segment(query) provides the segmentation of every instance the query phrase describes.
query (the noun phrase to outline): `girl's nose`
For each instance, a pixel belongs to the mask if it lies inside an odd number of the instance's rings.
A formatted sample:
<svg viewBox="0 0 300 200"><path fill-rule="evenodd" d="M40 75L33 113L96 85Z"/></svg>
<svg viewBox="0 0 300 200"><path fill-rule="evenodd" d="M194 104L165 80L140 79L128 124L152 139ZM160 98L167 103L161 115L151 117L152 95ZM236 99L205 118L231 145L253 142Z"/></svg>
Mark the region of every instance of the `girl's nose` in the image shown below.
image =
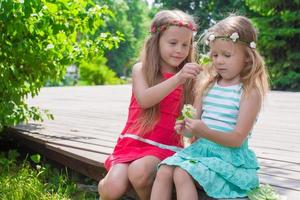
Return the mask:
<svg viewBox="0 0 300 200"><path fill-rule="evenodd" d="M179 53L183 50L182 49L180 45L177 45L175 49L176 52Z"/></svg>
<svg viewBox="0 0 300 200"><path fill-rule="evenodd" d="M224 64L224 59L220 56L219 55L216 59L216 63L219 64Z"/></svg>
<svg viewBox="0 0 300 200"><path fill-rule="evenodd" d="M177 45L176 47L176 51L177 53L181 53L184 52L184 47L181 45Z"/></svg>

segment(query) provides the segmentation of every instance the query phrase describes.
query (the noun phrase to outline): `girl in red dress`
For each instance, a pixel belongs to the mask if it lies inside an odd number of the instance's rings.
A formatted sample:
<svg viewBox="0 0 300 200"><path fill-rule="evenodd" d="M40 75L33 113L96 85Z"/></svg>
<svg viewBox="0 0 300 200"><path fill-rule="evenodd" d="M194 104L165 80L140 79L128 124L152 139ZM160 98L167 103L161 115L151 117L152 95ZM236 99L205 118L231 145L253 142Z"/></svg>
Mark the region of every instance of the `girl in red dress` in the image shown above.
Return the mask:
<svg viewBox="0 0 300 200"><path fill-rule="evenodd" d="M151 33L145 44L140 63L135 64L132 71L133 87L127 122L124 129L119 137L113 152L105 162L105 166L108 171L107 175L99 182L99 193L102 200L114 199L118 199L129 190L132 186L141 200L149 199L153 182L156 174L157 164L162 160L172 155L183 147L181 137L175 133L174 128L175 122L180 113L183 104L192 103L194 98L192 93L196 77L200 72L200 66L194 62L193 36L196 29L192 17L181 11L177 10L165 10L157 13L152 22L150 33Z"/></svg>

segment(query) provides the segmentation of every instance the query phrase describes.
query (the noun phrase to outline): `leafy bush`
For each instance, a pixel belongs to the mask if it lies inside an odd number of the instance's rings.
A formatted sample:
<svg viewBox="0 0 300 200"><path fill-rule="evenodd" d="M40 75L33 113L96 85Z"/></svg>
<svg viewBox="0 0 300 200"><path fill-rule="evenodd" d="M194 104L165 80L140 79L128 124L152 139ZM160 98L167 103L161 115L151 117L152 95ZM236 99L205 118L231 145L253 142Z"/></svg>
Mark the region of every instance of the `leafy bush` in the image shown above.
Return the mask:
<svg viewBox="0 0 300 200"><path fill-rule="evenodd" d="M99 33L95 34L99 27L104 26L106 21L112 14L108 7L95 5L91 0L37 0L33 1L29 0L0 0L0 96L0 131L3 126L14 125L22 121L26 121L31 118L37 119L41 119L41 113L39 109L30 107L26 104L25 100L28 95L35 96L48 80L59 80L63 77L65 70L65 66L75 63L82 59L86 59L98 55L103 55L105 49L110 49L117 45L119 41L118 37L106 32Z"/></svg>
<svg viewBox="0 0 300 200"><path fill-rule="evenodd" d="M149 34L149 25L151 20L148 15L149 13L149 8L147 5L146 1L136 0L122 0L118 1L112 0L95 0L102 4L108 4L112 10L117 10L115 17L111 18L104 29L110 32L120 31L123 35L124 39L119 42L119 48L114 49L105 52L105 56L108 60L107 65L112 69L120 76L128 76L131 72L131 68L133 64L137 62L139 55L140 50L143 44L144 40Z"/></svg>
<svg viewBox="0 0 300 200"><path fill-rule="evenodd" d="M85 81L90 85L94 85L113 84L119 84L124 83L124 81L117 77L115 72L105 65L106 63L106 58L102 57L96 59L94 59L89 62L88 61L84 61L80 63L80 79Z"/></svg>
<svg viewBox="0 0 300 200"><path fill-rule="evenodd" d="M246 2L252 10L256 12L256 16L253 18L259 29L260 35L258 42L258 47L265 58L270 72L271 84L273 89L280 90L289 90L300 91L300 38L300 15L299 10L300 2L296 0L284 1L275 1L269 0L265 1L255 0L247 0Z"/></svg>

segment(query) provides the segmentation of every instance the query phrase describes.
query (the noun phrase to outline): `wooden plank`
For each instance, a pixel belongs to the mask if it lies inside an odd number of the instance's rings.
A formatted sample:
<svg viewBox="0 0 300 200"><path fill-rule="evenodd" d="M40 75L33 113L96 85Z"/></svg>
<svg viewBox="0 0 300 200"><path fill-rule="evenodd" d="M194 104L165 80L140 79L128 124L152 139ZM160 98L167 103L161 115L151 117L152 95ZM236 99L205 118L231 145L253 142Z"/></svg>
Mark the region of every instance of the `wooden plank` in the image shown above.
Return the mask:
<svg viewBox="0 0 300 200"><path fill-rule="evenodd" d="M90 139L98 139L104 141L111 142L109 143L115 144L118 136L112 134L110 135L106 134L102 134L106 132L102 132L98 131L94 133L90 133L93 131L88 130L82 131L77 130L75 132L74 129L67 130L59 129L44 129L40 131L31 131L29 132L23 129L16 128L18 129L15 129L25 134L30 135L33 137L38 137L42 139L43 137L46 141L47 138L52 139L59 138L64 139L62 138L71 139L85 139L83 138ZM88 131L88 135L86 132Z"/></svg>
<svg viewBox="0 0 300 200"><path fill-rule="evenodd" d="M289 152L281 150L267 149L258 148L254 148L255 154L256 152L257 157L267 158L275 160L280 160L288 162L300 164L300 159L299 155L294 152ZM295 156L293 155L296 154Z"/></svg>
<svg viewBox="0 0 300 200"><path fill-rule="evenodd" d="M101 177L104 177L105 173L106 173L103 167L103 163L107 156L108 155L102 155L100 154L94 155L98 157L92 157L94 158L88 157L86 160L90 159L92 161L90 163L84 162L79 159L74 158L66 153L67 152L74 152L73 150L71 151L67 149L65 149L61 152L59 152L60 148L60 147L51 148L51 145L47 146L44 142L34 138L29 138L25 135L21 134L14 130L10 129L9 130L10 134L19 139L23 144L32 149L40 153L47 158L48 158L68 167L85 175L95 180L99 181ZM78 152L77 151L78 155L82 155L82 152ZM95 162L95 161L95 160L99 162Z"/></svg>
<svg viewBox="0 0 300 200"><path fill-rule="evenodd" d="M47 144L51 144L57 146L63 146L73 148L73 150L75 150L79 149L83 151L88 152L104 154L110 154L113 150L113 148L111 147L107 147L100 144L92 144L85 142L81 141L63 140L53 140L55 141L51 141L47 142ZM101 142L100 140L99 142Z"/></svg>
<svg viewBox="0 0 300 200"><path fill-rule="evenodd" d="M275 160L264 158L259 158L259 163L261 166L277 168L288 170L295 171L300 173L300 168L299 164L293 163L282 161Z"/></svg>
<svg viewBox="0 0 300 200"><path fill-rule="evenodd" d="M300 182L299 178L298 180L291 179L287 179L273 175L261 174L260 173L259 178L262 183L269 184L275 186L292 190L299 191L300 193Z"/></svg>
<svg viewBox="0 0 300 200"><path fill-rule="evenodd" d="M286 169L270 167L262 166L261 167L259 170L260 173L263 174L280 177L293 180L300 180L300 173L297 171L290 170Z"/></svg>
<svg viewBox="0 0 300 200"><path fill-rule="evenodd" d="M298 191L288 189L280 187L275 186L271 186L281 195L282 199L279 200L295 200L299 199L300 195L300 192Z"/></svg>
<svg viewBox="0 0 300 200"><path fill-rule="evenodd" d="M16 134L24 139L32 141L36 143L37 143L50 146L52 150L55 147L60 148L58 151L62 152L61 149L68 150L64 155L73 155L74 153L75 157L77 157L81 159L85 159L86 154L91 154L90 158L91 157L93 157L95 162L97 157L98 156L94 156L94 154L102 154L106 155L111 153L113 148L114 147L109 147L102 146L102 141L99 141L99 144L87 144L87 142L78 141L74 141L66 139L54 138L47 138L47 140L44 140L46 139L40 137L40 135L33 135L30 133L26 134L14 131L9 131ZM81 154L85 154L82 157ZM67 152L71 151L71 153ZM89 161L90 162L93 160Z"/></svg>
<svg viewBox="0 0 300 200"><path fill-rule="evenodd" d="M271 145L272 148L276 147L280 147L281 148L293 146L298 145L300 145L300 141L296 141L295 138L295 136L292 136L286 137L282 139L274 137L275 138L269 139L268 138L268 137L272 137L272 134L268 134L268 136L256 137L255 136L255 141L251 141L250 139L250 146L260 146ZM295 149L300 151L299 148L297 148Z"/></svg>
<svg viewBox="0 0 300 200"><path fill-rule="evenodd" d="M60 154L62 154L68 157L73 158L76 160L79 160L90 165L96 166L99 167L104 167L104 165L103 164L108 155L108 154L99 153L88 151L88 152L82 149L80 149L68 146L55 144L47 143L49 144L46 144L47 149L49 149L56 152Z"/></svg>
<svg viewBox="0 0 300 200"><path fill-rule="evenodd" d="M93 165L103 167L103 163L107 156L111 153L113 148L109 148L99 145L90 145L84 144L81 142L72 141L66 140L53 140L49 139L46 141L39 138L33 137L29 135L16 133L14 134L19 134L19 138L22 137L23 141L30 141L38 144L42 144L47 149L51 149L51 150L72 158L80 160L91 165ZM98 143L101 144L101 141Z"/></svg>

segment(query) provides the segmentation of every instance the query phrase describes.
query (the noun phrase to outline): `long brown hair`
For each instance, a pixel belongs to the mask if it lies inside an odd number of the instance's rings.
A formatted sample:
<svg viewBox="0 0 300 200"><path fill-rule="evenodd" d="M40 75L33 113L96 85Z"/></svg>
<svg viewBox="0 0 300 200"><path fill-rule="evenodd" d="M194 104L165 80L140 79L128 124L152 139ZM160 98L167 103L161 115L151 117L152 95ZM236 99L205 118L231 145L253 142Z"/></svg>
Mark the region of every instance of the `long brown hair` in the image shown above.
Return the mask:
<svg viewBox="0 0 300 200"><path fill-rule="evenodd" d="M161 58L159 48L159 41L164 31L160 31L155 33L152 33L146 41L143 49L141 54L142 70L144 76L149 87L151 87L159 83L162 79L162 75L160 63ZM192 17L189 15L179 10L164 10L157 13L154 18L151 24L151 27L158 27L169 24L175 20L184 21L182 22L190 23L195 27L197 27ZM159 111L159 104L157 104L147 109L143 109L140 117L138 120L138 124L140 127L140 133L143 134L151 130L159 119L160 116ZM184 90L183 103L192 103L194 99L194 95L193 91L195 82L191 80L184 83ZM193 38L191 42L191 47L189 51L187 58L178 66L178 72L187 62L194 62L194 55Z"/></svg>
<svg viewBox="0 0 300 200"><path fill-rule="evenodd" d="M243 42L243 45L245 49L246 56L249 60L240 74L243 85L244 92L243 95L247 96L252 88L257 89L261 97L261 101L265 97L267 92L269 88L268 79L268 75L264 61L262 57L256 49L249 46L251 42L257 42L257 32L251 22L247 17L243 16L237 16L232 14L228 17L220 21L206 31L202 37L201 42L206 41L211 34L217 37L220 36L229 36L236 32L239 36L239 40ZM213 65L206 67L206 75L199 85L198 93L202 96L209 87L221 77L214 71Z"/></svg>

